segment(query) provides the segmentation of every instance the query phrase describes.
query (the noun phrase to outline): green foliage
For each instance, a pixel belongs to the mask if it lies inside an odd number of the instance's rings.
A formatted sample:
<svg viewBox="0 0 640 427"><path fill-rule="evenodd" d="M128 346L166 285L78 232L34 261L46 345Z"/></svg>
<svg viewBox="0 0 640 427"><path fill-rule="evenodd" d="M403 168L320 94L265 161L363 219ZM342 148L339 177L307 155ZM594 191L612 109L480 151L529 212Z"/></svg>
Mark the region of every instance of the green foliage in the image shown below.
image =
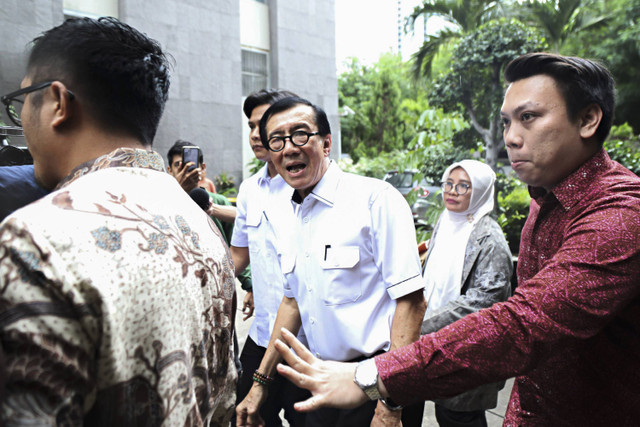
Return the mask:
<svg viewBox="0 0 640 427"><path fill-rule="evenodd" d="M428 181L437 185L441 182L442 175L446 168L452 164L461 160L472 158L470 151L460 147L456 147L449 143L444 143L425 148L423 153L424 161L420 169L423 177Z"/></svg>
<svg viewBox="0 0 640 427"><path fill-rule="evenodd" d="M490 0L425 0L423 4L415 8L413 12L407 19L406 28L412 28L417 18L421 16L425 19L432 17L439 17L452 24L438 31L435 35L429 36L414 56L413 69L415 77L435 75L433 71L440 69L438 62L444 56L448 56L452 45L461 37L474 30L484 22L502 15L499 6L500 1Z"/></svg>
<svg viewBox="0 0 640 427"><path fill-rule="evenodd" d="M629 123L633 128L636 134L640 133L640 83L640 27L640 0L602 0L590 2L590 13L608 17L606 24L588 28L576 34L570 34L562 48L561 53L596 59L607 65L616 82L617 94L615 120L616 124Z"/></svg>
<svg viewBox="0 0 640 427"><path fill-rule="evenodd" d="M214 177L214 182L217 192L218 193L227 197L235 197L237 194L237 190L235 187L235 181L234 177L222 171L220 174Z"/></svg>
<svg viewBox="0 0 640 427"><path fill-rule="evenodd" d="M518 8L523 19L532 25L541 29L554 52L559 52L567 39L572 36L577 38L578 34L586 30L604 26L610 18L609 13L600 14L597 10L598 3L604 3L600 0L559 0L551 2L547 1L536 1L528 0L523 7Z"/></svg>
<svg viewBox="0 0 640 427"><path fill-rule="evenodd" d="M517 254L519 250L521 232L529 212L530 198L526 185L516 178L499 173L497 173L496 187L498 207L498 213L497 222L502 228L512 253Z"/></svg>
<svg viewBox="0 0 640 427"><path fill-rule="evenodd" d="M362 65L355 57L348 66L348 70L339 77L339 103L341 119L342 151L351 155L356 162L360 157L371 157L382 151L386 152L403 149L413 136L412 129L406 127L407 118L412 116L416 107L415 103L420 103L416 91L409 77L408 65L402 62L400 56L388 53L382 55L377 63L370 67Z"/></svg>
<svg viewBox="0 0 640 427"><path fill-rule="evenodd" d="M544 45L540 42L540 35L516 20L499 20L483 25L462 39L455 49L449 71L435 80L432 85L430 101L435 105L443 108L447 111L459 111L461 106L482 113L479 117L486 120L489 115L497 115L503 96L503 89L500 72L504 65L516 57L525 53L542 49Z"/></svg>
<svg viewBox="0 0 640 427"><path fill-rule="evenodd" d="M456 134L468 129L469 125L459 113L446 113L440 108L427 108L421 114L416 123L416 135L409 145L409 149L401 166L402 169L417 169L421 172L421 176L433 183L438 183L444 170L455 161L470 157L468 148L455 146L452 142Z"/></svg>
<svg viewBox="0 0 640 427"><path fill-rule="evenodd" d="M419 243L428 241L431 237L433 229L432 227L421 226L417 226L416 229L416 243L419 244Z"/></svg>
<svg viewBox="0 0 640 427"><path fill-rule="evenodd" d="M256 173L264 166L265 162L264 162L260 160L255 157L253 157L248 163L247 165L249 170L250 175L254 175Z"/></svg>
<svg viewBox="0 0 640 427"><path fill-rule="evenodd" d="M613 126L609 138L605 142L604 147L611 158L629 169L637 175L640 175L640 142L637 136L633 134L633 129L626 123L620 126Z"/></svg>
<svg viewBox="0 0 640 427"><path fill-rule="evenodd" d="M518 56L528 52L543 50L545 46L542 38L539 33L516 20L498 19L482 25L461 39L454 52L450 66L450 70L436 79L431 86L430 103L447 111L464 111L469 118L473 127L484 141L486 161L495 170L499 151L502 147L502 138L499 112L503 97L502 70L507 63Z"/></svg>
<svg viewBox="0 0 640 427"><path fill-rule="evenodd" d="M383 152L376 156L372 157L361 157L356 163L350 158L339 159L338 164L342 170L350 173L382 179L387 171L404 169L402 166L405 162L406 153L401 151L394 151L389 153Z"/></svg>
<svg viewBox="0 0 640 427"><path fill-rule="evenodd" d="M431 199L432 205L427 211L424 219L425 219L426 224L416 225L416 242L418 243L429 240L439 217L445 208L443 198L439 195Z"/></svg>

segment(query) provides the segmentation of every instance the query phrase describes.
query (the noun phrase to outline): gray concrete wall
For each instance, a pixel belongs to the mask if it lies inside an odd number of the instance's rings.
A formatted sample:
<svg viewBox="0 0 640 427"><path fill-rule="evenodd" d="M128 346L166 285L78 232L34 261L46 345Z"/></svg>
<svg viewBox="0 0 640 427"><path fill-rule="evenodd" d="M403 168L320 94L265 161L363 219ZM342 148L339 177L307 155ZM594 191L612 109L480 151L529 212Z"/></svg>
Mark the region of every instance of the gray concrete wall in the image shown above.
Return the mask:
<svg viewBox="0 0 640 427"><path fill-rule="evenodd" d="M20 83L25 74L26 66L26 54L29 42L42 32L56 25L60 24L63 20L62 1L40 0L2 0L0 7L0 63L0 95L19 89ZM8 125L12 125L2 107L0 117L3 122ZM18 145L23 145L23 138L12 138L12 142Z"/></svg>
<svg viewBox="0 0 640 427"><path fill-rule="evenodd" d="M161 0L147 1L119 0L119 18L158 41L174 59L169 99L154 143L155 149L164 156L177 138L189 140L203 148L209 179L223 172L235 177L238 185L242 176L242 127L247 125L241 109L242 92L239 2L235 0ZM271 51L270 56L271 86L293 90L326 109L332 127L333 141L332 158L340 155L340 136L335 55L335 17L334 0L314 0L298 1L270 0ZM61 23L64 18L61 0L3 0L0 10L0 93L4 94L17 89L24 74L28 42L43 31ZM3 110L2 121L8 120Z"/></svg>
<svg viewBox="0 0 640 427"><path fill-rule="evenodd" d="M207 0L158 0L150 2L126 1L120 0L120 18L160 42L164 50L175 58L172 74L169 99L154 143L155 149L164 156L176 139L185 139L202 147L207 168L207 176L212 179L221 172L233 175L239 184L242 170L242 154L241 145L236 143L242 139L241 90L241 59L239 17L239 5L237 0L218 0L214 2Z"/></svg>
<svg viewBox="0 0 640 427"><path fill-rule="evenodd" d="M340 131L338 111L338 96L335 51L335 0L310 0L306 1L270 0L271 60L271 74L273 86L293 91L322 107L327 113L332 129L333 148L331 158L340 157Z"/></svg>

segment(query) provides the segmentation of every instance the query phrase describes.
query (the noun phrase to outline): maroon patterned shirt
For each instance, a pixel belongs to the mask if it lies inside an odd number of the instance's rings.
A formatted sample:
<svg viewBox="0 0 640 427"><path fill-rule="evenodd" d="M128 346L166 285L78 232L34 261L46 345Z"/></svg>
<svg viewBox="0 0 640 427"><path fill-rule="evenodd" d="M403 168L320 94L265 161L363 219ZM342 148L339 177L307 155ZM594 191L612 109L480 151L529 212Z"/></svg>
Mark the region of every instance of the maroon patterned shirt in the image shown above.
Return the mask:
<svg viewBox="0 0 640 427"><path fill-rule="evenodd" d="M530 188L532 200L528 219L523 230L518 267L519 288L509 300L468 316L409 346L377 357L376 362L381 378L394 400L400 403L451 396L484 383L517 376L505 420L505 426L572 426L605 425L618 426L637 425L640 419L640 179L613 160L602 150L548 193L539 188Z"/></svg>

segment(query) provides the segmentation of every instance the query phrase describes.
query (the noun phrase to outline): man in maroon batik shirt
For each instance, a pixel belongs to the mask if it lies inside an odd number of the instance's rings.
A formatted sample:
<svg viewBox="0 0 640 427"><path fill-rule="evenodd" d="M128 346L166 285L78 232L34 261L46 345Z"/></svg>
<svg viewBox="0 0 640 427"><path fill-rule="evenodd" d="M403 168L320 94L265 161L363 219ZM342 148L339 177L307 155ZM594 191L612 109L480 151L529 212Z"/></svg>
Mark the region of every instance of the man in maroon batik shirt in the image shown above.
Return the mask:
<svg viewBox="0 0 640 427"><path fill-rule="evenodd" d="M302 349L290 334L282 334L303 359L286 352L284 343L277 344L291 368L279 366L279 371L298 384L313 391L314 397L296 407L300 410L312 410L321 406L354 406L366 400L371 391L355 384L370 384L371 375L379 393L403 404L419 400L448 397L485 383L517 376L505 418L505 426L540 426L637 425L640 415L640 178L609 158L602 146L612 123L615 93L613 78L603 66L586 59L539 53L521 56L506 66L505 77L509 84L501 111L504 125L504 139L513 169L528 186L532 198L529 216L523 230L518 267L519 286L511 299L468 316L408 346L355 365L319 361Z"/></svg>

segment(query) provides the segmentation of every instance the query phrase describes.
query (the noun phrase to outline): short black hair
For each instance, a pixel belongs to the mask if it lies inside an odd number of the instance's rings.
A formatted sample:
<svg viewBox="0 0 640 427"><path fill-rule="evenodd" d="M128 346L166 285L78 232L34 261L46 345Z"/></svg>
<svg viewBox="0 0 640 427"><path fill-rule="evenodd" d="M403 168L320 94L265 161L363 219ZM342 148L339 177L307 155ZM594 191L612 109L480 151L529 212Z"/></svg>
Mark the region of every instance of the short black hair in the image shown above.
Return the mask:
<svg viewBox="0 0 640 427"><path fill-rule="evenodd" d="M297 97L287 97L276 102L267 109L261 119L260 124L260 133L261 141L264 147L269 150L266 131L266 124L270 117L281 112L286 111L299 105L305 105L311 107L314 112L314 117L315 123L318 127L318 134L323 137L331 133L330 125L325 111L320 107L303 98Z"/></svg>
<svg viewBox="0 0 640 427"><path fill-rule="evenodd" d="M182 156L182 148L186 146L195 146L195 144L185 140L178 139L169 150L167 155L168 161L168 165L171 166L172 159L176 155ZM198 163L201 164L203 163L203 153L200 148Z"/></svg>
<svg viewBox="0 0 640 427"><path fill-rule="evenodd" d="M64 23L45 32L34 39L28 63L27 72L33 84L51 80L62 81L76 96L76 101L103 130L133 136L146 145L152 145L168 94L170 81L168 61L159 44L142 33L112 17L96 19L82 18L67 19Z"/></svg>
<svg viewBox="0 0 640 427"><path fill-rule="evenodd" d="M583 109L592 104L598 104L603 114L601 122L596 132L597 141L602 144L608 135L613 122L615 103L615 82L609 71L602 65L595 61L577 57L571 57L555 54L538 52L523 55L510 62L506 67L504 73L505 80L510 83L537 75L546 75L554 79L560 90L565 102L569 118L574 121L578 119L578 116Z"/></svg>
<svg viewBox="0 0 640 427"><path fill-rule="evenodd" d="M282 99L289 97L297 97L298 95L287 90L264 89L250 94L245 100L243 106L243 110L246 117L250 118L252 112L256 107L267 104L270 105Z"/></svg>

